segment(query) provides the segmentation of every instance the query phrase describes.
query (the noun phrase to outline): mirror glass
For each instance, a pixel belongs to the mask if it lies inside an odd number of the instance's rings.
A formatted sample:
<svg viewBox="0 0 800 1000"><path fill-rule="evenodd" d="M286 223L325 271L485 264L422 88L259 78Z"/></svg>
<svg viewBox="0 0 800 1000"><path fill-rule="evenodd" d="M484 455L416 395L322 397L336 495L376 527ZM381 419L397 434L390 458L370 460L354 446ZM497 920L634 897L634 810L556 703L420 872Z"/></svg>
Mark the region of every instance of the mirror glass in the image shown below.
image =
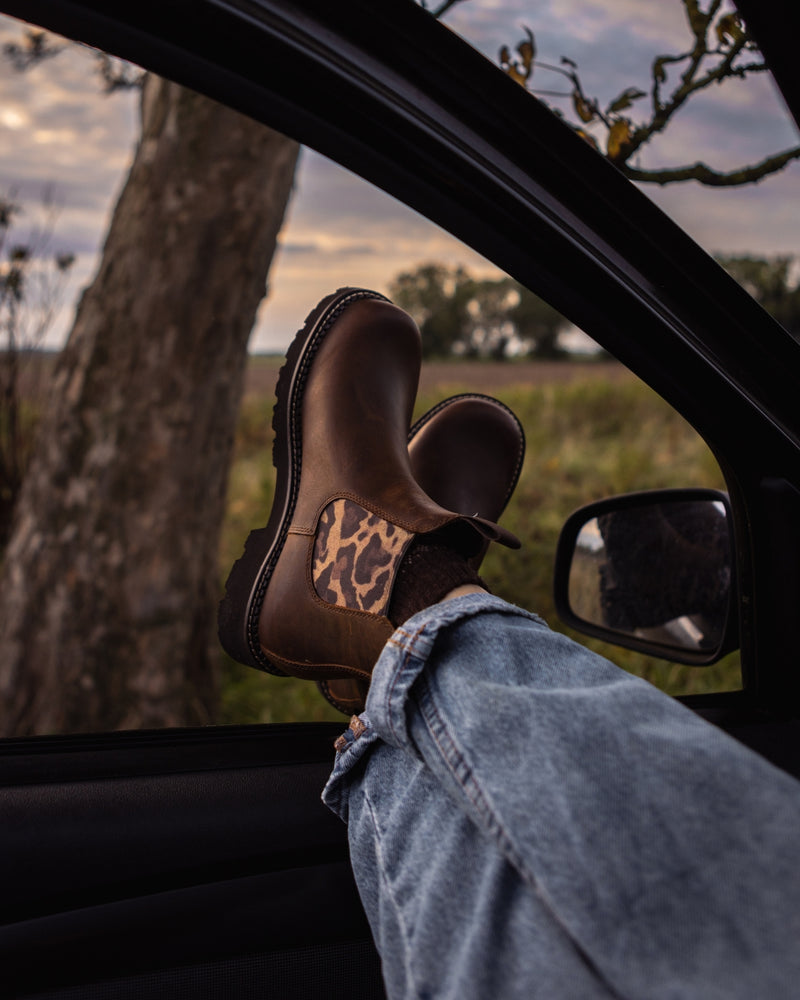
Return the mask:
<svg viewBox="0 0 800 1000"><path fill-rule="evenodd" d="M592 625L674 648L701 652L714 650L721 644L725 630L731 583L731 556L726 511L723 502L710 500L687 500L611 509L587 520L578 534L569 575L569 602L573 613Z"/></svg>

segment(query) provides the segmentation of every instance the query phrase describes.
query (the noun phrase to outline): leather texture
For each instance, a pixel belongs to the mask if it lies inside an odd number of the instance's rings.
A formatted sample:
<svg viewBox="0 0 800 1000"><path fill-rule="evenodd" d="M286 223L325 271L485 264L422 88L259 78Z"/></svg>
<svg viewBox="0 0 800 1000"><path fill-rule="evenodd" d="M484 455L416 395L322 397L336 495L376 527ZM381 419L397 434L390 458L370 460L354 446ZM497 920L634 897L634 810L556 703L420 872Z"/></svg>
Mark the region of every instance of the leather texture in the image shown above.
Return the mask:
<svg viewBox="0 0 800 1000"><path fill-rule="evenodd" d="M350 677L368 680L376 658L394 629L386 616L344 604L323 601L313 585L314 551L321 515L336 500L348 500L412 536L447 530L448 542L468 557L476 554L488 539L517 547L514 536L487 520L453 512L436 503L417 484L411 466L406 442L420 373L421 346L419 330L407 314L386 301L361 297L350 302L329 326L318 320L322 333L310 338L308 331L300 331L309 346L294 357L293 368L279 381L277 434L286 434L287 468L278 467L277 476L295 479L297 488L282 490L280 481L275 490L293 496L286 515L289 525L263 591L258 630L262 652L271 665L288 674L311 679ZM403 551L391 555L388 572L394 576Z"/></svg>
<svg viewBox="0 0 800 1000"><path fill-rule="evenodd" d="M445 400L422 417L412 428L408 447L413 476L424 492L445 508L464 514L474 514L494 522L499 519L512 495L520 474L525 450L524 431L514 413L498 400L479 394L463 394Z"/></svg>
<svg viewBox="0 0 800 1000"><path fill-rule="evenodd" d="M481 394L463 394L445 399L416 422L409 433L408 450L411 469L418 486L436 502L453 511L478 514L492 522L499 519L515 489L521 470L525 452L524 429L511 410L498 400ZM337 678L319 682L320 691L329 702L347 716L363 711L369 687L367 682L353 678ZM489 544L487 540L470 560L476 572L480 567Z"/></svg>

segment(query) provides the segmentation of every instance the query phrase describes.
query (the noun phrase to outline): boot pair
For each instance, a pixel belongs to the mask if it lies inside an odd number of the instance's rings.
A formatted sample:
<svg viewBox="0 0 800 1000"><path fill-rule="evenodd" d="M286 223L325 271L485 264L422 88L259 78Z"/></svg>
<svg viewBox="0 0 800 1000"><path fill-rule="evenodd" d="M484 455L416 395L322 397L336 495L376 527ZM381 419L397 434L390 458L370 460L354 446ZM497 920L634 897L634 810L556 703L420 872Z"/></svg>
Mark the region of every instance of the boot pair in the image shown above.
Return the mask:
<svg viewBox="0 0 800 1000"><path fill-rule="evenodd" d="M289 350L278 381L273 421L276 480L273 508L267 526L249 534L243 554L231 570L219 614L220 642L233 659L274 673L316 680L327 698L346 712L360 709L376 659L395 627L413 611L434 603L459 584L477 582L477 569L490 541L518 548L518 539L495 523L516 485L524 451L524 437L518 421L503 404L480 395L457 396L437 406L409 430L421 366L421 339L412 318L375 292L347 287L326 298L312 311Z"/></svg>

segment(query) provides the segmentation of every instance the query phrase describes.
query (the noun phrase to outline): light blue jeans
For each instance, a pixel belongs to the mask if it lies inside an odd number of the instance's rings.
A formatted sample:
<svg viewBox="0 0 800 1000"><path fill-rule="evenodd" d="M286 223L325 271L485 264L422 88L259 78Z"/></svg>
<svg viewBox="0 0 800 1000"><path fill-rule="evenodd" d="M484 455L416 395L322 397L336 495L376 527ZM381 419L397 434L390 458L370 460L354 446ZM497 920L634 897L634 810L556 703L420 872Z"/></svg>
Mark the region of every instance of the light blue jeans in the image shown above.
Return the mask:
<svg viewBox="0 0 800 1000"><path fill-rule="evenodd" d="M353 870L380 953L389 998L572 1000L600 997L774 1000L800 996L800 784L670 698L547 627L541 618L480 593L438 604L411 618L391 637L376 666L365 713L348 731L323 799L348 825Z"/></svg>

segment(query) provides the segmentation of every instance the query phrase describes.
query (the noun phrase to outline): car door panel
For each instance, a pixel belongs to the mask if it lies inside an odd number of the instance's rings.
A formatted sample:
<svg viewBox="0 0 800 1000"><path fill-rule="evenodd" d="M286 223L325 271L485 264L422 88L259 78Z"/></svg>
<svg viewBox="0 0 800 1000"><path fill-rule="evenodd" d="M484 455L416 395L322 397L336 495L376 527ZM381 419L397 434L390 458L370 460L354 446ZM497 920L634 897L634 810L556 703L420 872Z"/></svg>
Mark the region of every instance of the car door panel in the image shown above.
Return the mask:
<svg viewBox="0 0 800 1000"><path fill-rule="evenodd" d="M345 826L321 803L320 793L331 767L338 724L299 724L5 741L0 756L0 883L0 965L6 996L27 996L45 990L85 987L113 976L119 991L143 975L191 980L200 967L225 967L232 976L252 967L293 970L292 977L314 995L324 969L318 958L323 952L339 971L319 995L349 995L354 975L381 993L379 966L348 861Z"/></svg>

